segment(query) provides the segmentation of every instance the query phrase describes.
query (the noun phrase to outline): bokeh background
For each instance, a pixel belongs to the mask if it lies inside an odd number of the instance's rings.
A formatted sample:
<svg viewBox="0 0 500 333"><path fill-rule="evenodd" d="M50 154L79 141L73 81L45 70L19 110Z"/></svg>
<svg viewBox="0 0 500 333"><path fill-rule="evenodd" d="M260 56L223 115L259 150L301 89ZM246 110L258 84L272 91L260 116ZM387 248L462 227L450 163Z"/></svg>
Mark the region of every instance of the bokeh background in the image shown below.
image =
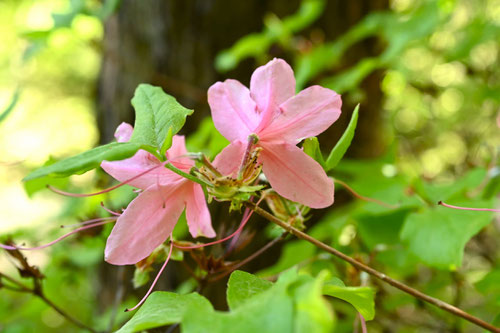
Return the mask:
<svg viewBox="0 0 500 333"><path fill-rule="evenodd" d="M442 186L453 185L471 170L484 169L478 185L499 176L498 158L500 139L500 79L499 74L500 0L380 0L372 1L312 0L292 1L144 0L1 0L0 5L0 234L20 241L44 243L62 232L58 227L102 214L99 202L104 200L116 207L123 207L132 196L119 192L103 198L67 199L44 189L47 182L63 188L88 191L108 185L111 181L97 171L63 180L48 180L24 185L21 180L29 171L51 160L74 154L112 140L115 127L122 121L134 123L130 100L137 85L144 81L161 87L195 112L183 130L191 150L202 150L213 157L225 144L212 130L206 98L206 89L216 81L234 77L247 85L252 71L274 57L285 58L294 68L299 89L318 83L343 94L343 115L333 127L319 137L323 151L329 151L345 129L354 106L360 102L360 120L354 141L348 153L359 173L374 172L388 179L402 179L398 191L414 191L415 179ZM101 330L119 326L128 316L115 308L134 303L138 295L128 286L131 272L102 263L106 230L89 232L50 249L26 254L30 263L38 265L45 275L46 293L64 307ZM437 283L433 288L472 307L476 312L492 319L499 299L498 284L492 301L483 295L492 292L493 282L498 275L498 220L479 235L463 275L449 265L440 273L411 271L411 261L396 273L421 285ZM35 297L0 289L0 330L7 332L75 332L74 327ZM452 320L440 313L413 319L422 309L418 303L404 309L407 299L393 297L371 328L375 331L434 331ZM383 242L363 235L361 224L333 221L331 231L341 246L354 246L353 252L368 253ZM15 260L0 252L0 272L17 275ZM352 176L353 182L367 195L376 193L370 180ZM458 297L446 284L455 279L471 287ZM178 275L164 283L163 288L188 287ZM484 289L472 287L492 272L496 272ZM455 331L475 331L467 325L456 324ZM349 163L337 175L349 177ZM349 200L341 192L337 200L340 206ZM498 179L490 188L493 197L498 191ZM264 261L253 269L260 270L272 264ZM389 325L392 318L401 323L395 328ZM340 314L340 321L350 316Z"/></svg>

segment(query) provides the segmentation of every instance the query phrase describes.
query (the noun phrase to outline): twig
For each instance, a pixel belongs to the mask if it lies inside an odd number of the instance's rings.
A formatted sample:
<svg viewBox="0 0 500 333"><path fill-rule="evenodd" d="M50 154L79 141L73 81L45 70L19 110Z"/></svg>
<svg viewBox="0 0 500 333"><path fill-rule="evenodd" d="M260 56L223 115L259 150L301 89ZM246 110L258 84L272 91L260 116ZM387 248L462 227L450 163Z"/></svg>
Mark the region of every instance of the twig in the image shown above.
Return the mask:
<svg viewBox="0 0 500 333"><path fill-rule="evenodd" d="M284 239L288 234L286 231L281 236L276 238L269 242L261 248L246 258L239 262L231 266L225 271L214 276L207 281L211 283L216 281L226 276L234 271L239 268L245 265L259 256L276 244Z"/></svg>
<svg viewBox="0 0 500 333"><path fill-rule="evenodd" d="M355 267L413 296L426 302L436 306L441 309L463 318L468 321L495 333L500 333L500 329L478 318L473 316L454 306L436 298L432 297L387 276L387 275L359 262L352 258L322 242L297 229L260 208L249 202L245 202L244 204L258 214L273 223L278 225L290 233L301 239L304 239L317 247L349 263Z"/></svg>
<svg viewBox="0 0 500 333"><path fill-rule="evenodd" d="M30 288L26 286L22 283L0 272L0 278L4 278L18 286L20 289L15 291L31 293L38 297L62 316L66 319L71 322L75 325L83 329L90 331L90 332L97 333L97 331L79 321L65 312L54 303L46 297L44 293L38 280L34 279L35 284L35 288ZM12 291L14 289L8 288Z"/></svg>

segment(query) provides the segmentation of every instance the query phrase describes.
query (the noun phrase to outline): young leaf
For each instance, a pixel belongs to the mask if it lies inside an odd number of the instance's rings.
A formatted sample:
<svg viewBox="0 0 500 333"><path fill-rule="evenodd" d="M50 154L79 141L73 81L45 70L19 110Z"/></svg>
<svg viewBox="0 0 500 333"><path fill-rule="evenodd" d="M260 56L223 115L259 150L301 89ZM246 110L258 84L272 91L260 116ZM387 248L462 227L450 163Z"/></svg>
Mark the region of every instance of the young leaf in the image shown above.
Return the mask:
<svg viewBox="0 0 500 333"><path fill-rule="evenodd" d="M208 311L212 310L212 306L208 300L202 296L196 293L181 295L169 292L153 292L137 312L117 333L125 333L140 332L151 328L158 327L181 322L185 313L188 308L194 308L201 312L203 310Z"/></svg>
<svg viewBox="0 0 500 333"><path fill-rule="evenodd" d="M77 155L57 162L53 164L36 169L22 180L27 181L46 176L64 177L76 174L81 174L99 166L101 162L105 160L110 161L125 159L134 155L141 146L139 144L127 142L123 143L114 142L109 144L97 147Z"/></svg>
<svg viewBox="0 0 500 333"><path fill-rule="evenodd" d="M228 282L227 295L227 301L229 306L231 310L234 310L246 301L253 296L262 292L274 285L269 281L261 279L251 274L241 271L236 271L232 273Z"/></svg>
<svg viewBox="0 0 500 333"><path fill-rule="evenodd" d="M179 104L174 97L167 94L159 87L155 87L148 84L140 84L136 90L132 102L136 115L134 130L130 142L132 142L153 147L163 153L170 147L172 136L176 134L183 126L187 116L192 114L193 110L188 109Z"/></svg>
<svg viewBox="0 0 500 333"><path fill-rule="evenodd" d="M367 320L372 320L375 315L375 304L374 302L375 290L369 287L344 287L340 286L336 283L326 283L323 287L323 294L334 297L339 298L349 303L354 306L359 313Z"/></svg>
<svg viewBox="0 0 500 333"><path fill-rule="evenodd" d="M358 117L359 103L354 110L350 121L346 130L340 139L335 146L331 151L325 163L326 169L324 170L328 171L334 168L342 158L346 152L350 145L354 136L355 131L357 124Z"/></svg>
<svg viewBox="0 0 500 333"><path fill-rule="evenodd" d="M319 146L319 142L317 138L318 137L312 137L304 140L302 147L303 147L305 153L311 157L315 160L324 168L325 168L325 162L321 151Z"/></svg>

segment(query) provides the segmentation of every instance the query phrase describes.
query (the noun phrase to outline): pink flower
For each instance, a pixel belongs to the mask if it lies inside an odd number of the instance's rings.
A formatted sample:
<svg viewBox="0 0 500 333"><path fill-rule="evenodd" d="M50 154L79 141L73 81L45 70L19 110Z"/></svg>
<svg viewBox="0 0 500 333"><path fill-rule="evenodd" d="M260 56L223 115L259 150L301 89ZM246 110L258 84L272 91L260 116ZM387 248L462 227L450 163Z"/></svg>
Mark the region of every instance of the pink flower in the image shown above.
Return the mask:
<svg viewBox="0 0 500 333"><path fill-rule="evenodd" d="M229 79L223 82L218 82L211 86L208 92L208 101L210 105L215 126L231 143L215 158L214 165L224 174L234 176L240 165L246 149L249 135L254 134L259 138L257 145L262 148L259 160L263 167L263 171L274 190L287 199L315 208L327 207L333 203L334 195L334 187L333 182L318 163L296 146L302 139L318 135L329 127L340 116L341 98L335 91L318 86L312 86L295 95L295 81L292 69L284 60L274 59L264 66L258 68L251 77L250 90L238 81Z"/></svg>
<svg viewBox="0 0 500 333"><path fill-rule="evenodd" d="M128 184L143 190L128 206L118 219L107 241L105 252L105 261L117 265L133 264L148 256L152 251L166 240L171 233L185 207L187 221L191 235L195 237L202 235L208 237L214 237L215 233L211 225L211 219L203 191L200 185L186 179L163 167L158 159L148 152L140 150L132 157L126 160L110 162L106 161L102 162L101 167L109 174L121 182L131 179L139 174L157 166L159 167L133 180ZM173 139L172 147L167 151L167 160L176 167L186 172L194 165L193 161L186 157L185 141L183 136L175 135ZM125 142L129 140L133 130L132 126L123 122L117 129L115 136L119 142Z"/></svg>

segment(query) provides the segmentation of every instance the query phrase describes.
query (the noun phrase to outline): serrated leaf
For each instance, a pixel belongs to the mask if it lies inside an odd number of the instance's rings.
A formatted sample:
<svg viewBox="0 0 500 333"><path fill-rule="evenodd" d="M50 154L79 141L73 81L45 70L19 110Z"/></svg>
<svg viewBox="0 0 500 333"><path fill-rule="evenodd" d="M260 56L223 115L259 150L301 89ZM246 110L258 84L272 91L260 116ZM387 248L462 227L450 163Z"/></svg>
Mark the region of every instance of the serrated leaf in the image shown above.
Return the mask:
<svg viewBox="0 0 500 333"><path fill-rule="evenodd" d="M126 333L139 332L148 329L181 322L188 308L196 309L201 312L211 310L212 306L208 300L202 296L196 293L181 295L169 292L155 292L150 295L146 301L137 312L117 333Z"/></svg>
<svg viewBox="0 0 500 333"><path fill-rule="evenodd" d="M354 110L352 114L351 119L344 133L335 146L331 151L325 163L325 170L328 171L336 167L338 163L342 158L346 152L350 145L354 136L358 118L359 103Z"/></svg>
<svg viewBox="0 0 500 333"><path fill-rule="evenodd" d="M349 303L354 306L359 313L367 320L372 320L375 315L375 302L374 304L375 291L373 288L367 287L345 287L339 286L337 282L332 283L326 283L323 287L323 294L334 297L339 298Z"/></svg>
<svg viewBox="0 0 500 333"><path fill-rule="evenodd" d="M231 275L228 282L227 295L227 301L230 309L233 310L237 308L244 303L253 296L258 294L266 290L272 286L272 282L265 280L259 278L254 275L241 271L234 271Z"/></svg>
<svg viewBox="0 0 500 333"><path fill-rule="evenodd" d="M484 227L489 224L492 218L492 212L465 211L461 210L459 211L440 206L432 209L428 209L420 213L415 213L409 214L403 226L400 234L400 238L407 243L411 252L428 265L438 268L447 269L453 269L460 266L462 262L464 247L469 240ZM478 201L473 203L469 202L462 202L457 205L464 206L491 207L491 202Z"/></svg>
<svg viewBox="0 0 500 333"><path fill-rule="evenodd" d="M317 137L312 137L304 140L302 147L303 147L305 153L311 157L316 161L324 168L325 168L325 162L321 151L319 146L319 142Z"/></svg>
<svg viewBox="0 0 500 333"><path fill-rule="evenodd" d="M192 114L193 110L188 109L179 104L175 98L165 93L160 87L156 87L148 84L140 84L136 90L132 102L136 115L134 130L130 142L138 143L142 145L146 145L164 153L170 147L172 138L183 126L187 116Z"/></svg>
<svg viewBox="0 0 500 333"><path fill-rule="evenodd" d="M72 157L61 160L55 163L35 170L23 179L25 181L47 176L58 177L63 177L75 174L81 174L85 172L98 167L102 161L107 160L107 161L122 160L134 155L141 146L138 144L129 142L123 143L114 142L109 144L97 147Z"/></svg>

